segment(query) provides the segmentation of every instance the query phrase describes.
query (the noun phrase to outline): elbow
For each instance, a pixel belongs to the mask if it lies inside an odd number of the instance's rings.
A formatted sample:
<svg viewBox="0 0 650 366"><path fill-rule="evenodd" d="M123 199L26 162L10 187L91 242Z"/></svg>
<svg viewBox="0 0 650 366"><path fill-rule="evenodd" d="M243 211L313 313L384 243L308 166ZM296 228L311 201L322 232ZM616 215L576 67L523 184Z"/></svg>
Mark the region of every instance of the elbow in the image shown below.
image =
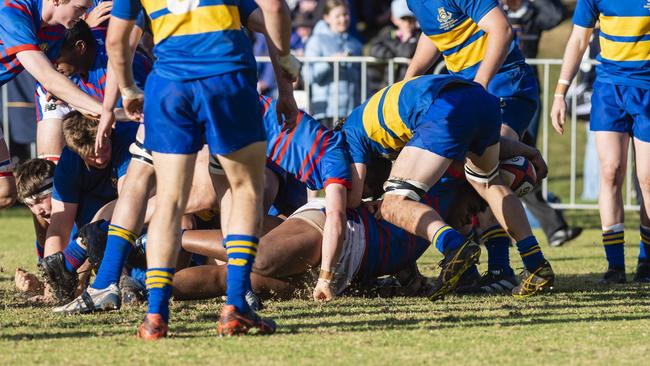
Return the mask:
<svg viewBox="0 0 650 366"><path fill-rule="evenodd" d="M8 208L14 205L16 201L17 197L15 182L13 178L9 176L9 179L3 179L3 183L7 183L2 185L0 191L0 209Z"/></svg>
<svg viewBox="0 0 650 366"><path fill-rule="evenodd" d="M16 196L14 195L10 195L6 196L0 197L0 209L3 209L8 208L14 205L16 201Z"/></svg>
<svg viewBox="0 0 650 366"><path fill-rule="evenodd" d="M506 41L505 44L508 45L513 41L514 37L514 33L512 28L509 23L508 23L504 25L503 34L505 38Z"/></svg>
<svg viewBox="0 0 650 366"><path fill-rule="evenodd" d="M266 13L273 14L282 14L284 10L284 2L279 0L268 0L264 1L258 2L258 4L262 10Z"/></svg>

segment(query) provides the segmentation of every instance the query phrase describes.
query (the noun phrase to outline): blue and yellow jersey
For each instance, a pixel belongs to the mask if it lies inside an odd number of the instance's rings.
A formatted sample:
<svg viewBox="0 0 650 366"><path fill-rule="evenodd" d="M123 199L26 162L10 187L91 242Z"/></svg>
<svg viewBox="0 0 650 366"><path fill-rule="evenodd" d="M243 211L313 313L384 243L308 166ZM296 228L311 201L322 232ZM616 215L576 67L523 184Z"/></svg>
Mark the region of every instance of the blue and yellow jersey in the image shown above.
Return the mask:
<svg viewBox="0 0 650 366"><path fill-rule="evenodd" d="M472 82L456 76L446 75L425 75L393 84L379 91L358 107L353 110L343 126L353 163L367 163L374 157L378 155L388 158L394 158L411 139L414 131L422 122L422 118L443 88L453 83L473 84Z"/></svg>
<svg viewBox="0 0 650 366"><path fill-rule="evenodd" d="M80 206L75 221L79 228L90 221L97 209L105 204L117 198L117 180L125 175L131 159L129 148L130 144L134 142L139 123L129 122L117 122L111 138L112 145L111 162L105 169L99 169L86 165L82 158L67 147L64 148L59 161L55 170L53 186L52 198L62 202L77 204ZM96 206L80 209L84 206Z"/></svg>
<svg viewBox="0 0 650 366"><path fill-rule="evenodd" d="M319 190L331 183L339 183L351 189L350 159L344 137L342 133L328 129L303 111L299 112L296 127L291 130L282 131L282 127L278 122L276 111L276 100L260 95L260 100L263 106L264 114L263 119L267 135L267 164L271 169L275 166L294 176L312 190Z"/></svg>
<svg viewBox="0 0 650 366"><path fill-rule="evenodd" d="M49 26L41 28L42 22L41 16L42 6L42 0L5 0L0 3L0 85L4 85L25 69L15 56L22 51L43 51L51 61L58 56L63 40L65 30L64 26Z"/></svg>
<svg viewBox="0 0 650 366"><path fill-rule="evenodd" d="M153 71L165 79L181 81L201 79L225 73L246 69L254 71L256 65L249 40L242 29L248 17L257 7L255 0L170 0L166 1L144 0L115 0L111 15L122 19L136 20L140 10L144 9L151 21L151 27L154 39L156 60Z"/></svg>
<svg viewBox="0 0 650 366"><path fill-rule="evenodd" d="M596 67L599 80L613 84L650 88L650 0L579 0L574 13L573 21L576 25L587 28L593 28L598 20L600 24L600 35L599 39L601 51L597 58L602 63Z"/></svg>
<svg viewBox="0 0 650 366"><path fill-rule="evenodd" d="M488 35L478 25L481 19L490 11L499 5L497 0L408 0L408 5L415 15L424 33L442 53L448 70L452 74L473 80L485 54ZM525 60L514 39L509 46L508 55L494 79L498 79L503 72L525 64ZM506 87L508 83L502 83L498 80L490 83L490 92L502 98L516 94L517 90Z"/></svg>

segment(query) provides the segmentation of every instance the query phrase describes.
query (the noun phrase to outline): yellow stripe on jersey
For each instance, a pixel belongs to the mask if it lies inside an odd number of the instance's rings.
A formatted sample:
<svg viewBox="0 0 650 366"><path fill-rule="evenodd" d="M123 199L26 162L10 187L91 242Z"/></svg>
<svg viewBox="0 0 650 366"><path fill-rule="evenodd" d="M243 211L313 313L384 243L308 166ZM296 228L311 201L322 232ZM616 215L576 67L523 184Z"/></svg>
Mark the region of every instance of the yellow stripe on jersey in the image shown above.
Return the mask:
<svg viewBox="0 0 650 366"><path fill-rule="evenodd" d="M412 136L412 131L406 126L399 113L399 97L402 90L407 81L406 80L394 84L383 89L372 96L366 105L363 112L363 123L366 134L372 140L384 147L388 147L396 151L401 150ZM381 126L380 119L380 113L386 126L398 139L394 138L390 133ZM380 103L385 91L386 95L381 106Z"/></svg>
<svg viewBox="0 0 650 366"><path fill-rule="evenodd" d="M605 59L615 61L643 61L650 60L650 41L630 42L618 42L609 40L600 36L601 56Z"/></svg>
<svg viewBox="0 0 650 366"><path fill-rule="evenodd" d="M467 18L467 19L452 29L444 33L433 35L428 35L428 37L440 51L445 51L461 44L468 39L474 34L481 30L477 24L473 22L471 18Z"/></svg>
<svg viewBox="0 0 650 366"><path fill-rule="evenodd" d="M153 0L140 0L147 14L151 14L167 7L167 1Z"/></svg>
<svg viewBox="0 0 650 366"><path fill-rule="evenodd" d="M205 33L228 30L239 30L241 26L239 11L238 6L220 5L211 5L197 8L187 13L181 14L167 14L155 19L151 21L155 44L171 36L191 35Z"/></svg>
<svg viewBox="0 0 650 366"><path fill-rule="evenodd" d="M445 57L445 62L448 69L453 72L458 72L462 70L475 65L482 61L486 51L487 41L487 32L470 44L464 47L457 52Z"/></svg>
<svg viewBox="0 0 650 366"><path fill-rule="evenodd" d="M600 15L599 19L601 31L607 35L616 36L641 36L650 34L650 16L627 16L623 17L615 16L608 16Z"/></svg>

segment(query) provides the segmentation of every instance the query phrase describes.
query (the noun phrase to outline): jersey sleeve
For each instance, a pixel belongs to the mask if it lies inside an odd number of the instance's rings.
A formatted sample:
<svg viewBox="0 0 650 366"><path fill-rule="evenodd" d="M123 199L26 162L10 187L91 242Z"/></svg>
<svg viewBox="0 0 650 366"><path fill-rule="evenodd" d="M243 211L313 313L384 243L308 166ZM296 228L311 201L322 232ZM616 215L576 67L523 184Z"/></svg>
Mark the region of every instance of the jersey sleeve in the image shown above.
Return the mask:
<svg viewBox="0 0 650 366"><path fill-rule="evenodd" d="M53 186L52 198L62 202L71 203L80 203L80 177L81 175L79 171L80 167L78 163L80 159L76 154L65 148L57 165L55 170Z"/></svg>
<svg viewBox="0 0 650 366"><path fill-rule="evenodd" d="M351 130L346 132L346 140L349 147L350 156L353 163L360 163L367 164L369 161L371 152L368 145L364 140L357 131Z"/></svg>
<svg viewBox="0 0 650 366"><path fill-rule="evenodd" d="M258 7L257 3L253 0L241 0L239 4L240 19L241 19L242 24L246 24L249 16L255 11Z"/></svg>
<svg viewBox="0 0 650 366"><path fill-rule="evenodd" d="M573 24L586 28L593 28L598 20L599 13L596 2L595 0L578 0L574 13L573 20Z"/></svg>
<svg viewBox="0 0 650 366"><path fill-rule="evenodd" d="M37 51L41 49L38 46L39 42L36 33L35 26L33 20L29 14L27 9L19 6L15 7L5 6L0 9L0 40L2 45L0 48L5 55L13 55L23 51L32 50Z"/></svg>
<svg viewBox="0 0 650 366"><path fill-rule="evenodd" d="M115 0L112 7L111 15L124 20L135 20L137 24L139 18L143 13L143 9L140 0Z"/></svg>
<svg viewBox="0 0 650 366"><path fill-rule="evenodd" d="M464 13L472 19L476 24L491 10L499 5L497 0L453 0L460 11Z"/></svg>

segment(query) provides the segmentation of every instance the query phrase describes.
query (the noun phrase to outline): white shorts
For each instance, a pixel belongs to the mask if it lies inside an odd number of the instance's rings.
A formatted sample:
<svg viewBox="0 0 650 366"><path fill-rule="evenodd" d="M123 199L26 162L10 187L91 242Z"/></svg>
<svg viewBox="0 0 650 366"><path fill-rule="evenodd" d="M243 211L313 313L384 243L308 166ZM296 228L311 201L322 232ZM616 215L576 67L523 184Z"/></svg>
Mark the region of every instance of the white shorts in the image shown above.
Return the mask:
<svg viewBox="0 0 650 366"><path fill-rule="evenodd" d="M43 120L54 119L58 119L62 120L67 114L74 110L73 108L66 104L58 104L53 101L47 101L46 96L46 92L44 88L39 84L36 88L36 97L35 97L37 113L37 123Z"/></svg>
<svg viewBox="0 0 650 366"><path fill-rule="evenodd" d="M341 250L339 259L336 265L336 272L332 282L332 288L337 295L343 292L352 282L360 268L366 247L365 229L362 223L347 219L346 224L345 238ZM288 219L299 219L306 222L318 230L322 233L325 222L325 201L310 201L294 212Z"/></svg>

